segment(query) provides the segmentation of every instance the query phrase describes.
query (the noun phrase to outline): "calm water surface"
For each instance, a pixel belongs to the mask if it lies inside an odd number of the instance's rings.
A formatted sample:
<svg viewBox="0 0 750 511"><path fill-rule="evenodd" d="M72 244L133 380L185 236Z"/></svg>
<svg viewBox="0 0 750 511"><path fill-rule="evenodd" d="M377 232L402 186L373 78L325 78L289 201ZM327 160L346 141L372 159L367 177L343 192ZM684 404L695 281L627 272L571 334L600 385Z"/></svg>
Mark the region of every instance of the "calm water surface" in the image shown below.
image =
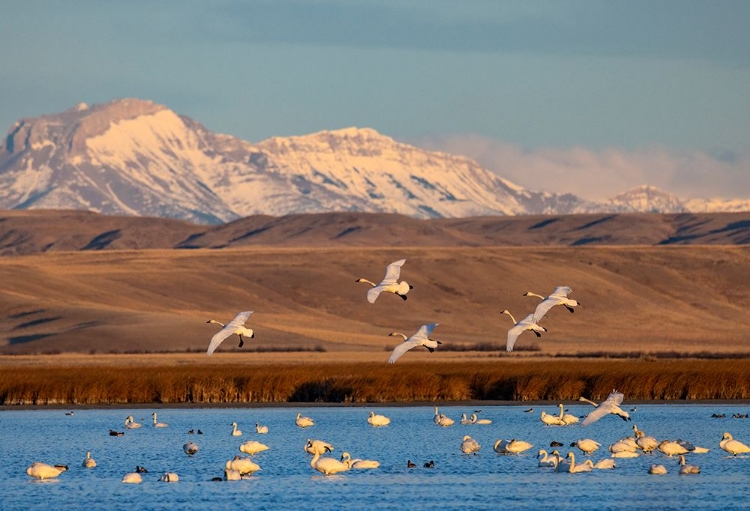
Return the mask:
<svg viewBox="0 0 750 511"><path fill-rule="evenodd" d="M442 428L433 424L433 407L178 409L157 409L159 421L169 423L168 429L151 428L151 409L76 410L71 417L61 410L0 411L0 510L50 509L226 509L232 506L262 509L357 507L382 509L409 508L481 509L554 507L585 509L734 509L750 507L750 457L730 457L717 446L724 430L750 445L750 419L730 419L732 413L748 413L750 405L639 405L632 414L639 429L658 438L682 438L712 450L706 454L689 455L688 461L701 467L701 475L679 476L677 461L659 454L617 460L617 469L580 474L559 474L537 466L536 451L557 439L582 460L582 452L566 446L580 438L593 438L604 446L591 457L596 461L608 455L606 447L621 437L632 435L632 424L611 415L588 427L546 427L539 420L539 412L557 413L555 406L534 406L534 413L526 413L526 406L483 406L480 417L494 420L491 425L460 426L461 413L471 414L476 408L445 406L440 410L457 421L453 427ZM334 445L337 458L345 450L354 457L380 460L380 469L353 471L331 477L321 476L309 466L310 456L302 451L307 438L322 439ZM263 469L248 481L212 482L211 478L222 475L225 462L239 453L239 444L253 438L271 447L253 458ZM33 461L69 464L69 470L53 481L36 481L24 472ZM520 456L497 455L491 447L499 439L519 438L533 443L535 448ZM122 476L138 465L149 468L142 485L121 484ZM479 455L466 456L458 450L463 436L469 434L483 445ZM391 417L391 426L372 429L366 421L370 409ZM297 411L313 418L316 426L303 430L294 425ZM180 481L169 485L156 480L165 470L179 473ZM656 462L666 465L670 473L660 476L647 475L649 465ZM185 456L181 446L190 439L201 447L194 457ZM138 430L124 430L124 419L131 414L144 426ZM99 465L92 470L80 466L88 449ZM583 416L593 408L579 404L568 406L570 413ZM269 426L268 435L255 434L255 422ZM244 435L233 438L230 424L236 420ZM109 436L110 429L126 432L122 437ZM726 413L727 419L711 419L712 413ZM435 469L422 468L422 464L434 459ZM408 458L419 464L414 470L406 467ZM190 429L202 430L204 435L187 435Z"/></svg>

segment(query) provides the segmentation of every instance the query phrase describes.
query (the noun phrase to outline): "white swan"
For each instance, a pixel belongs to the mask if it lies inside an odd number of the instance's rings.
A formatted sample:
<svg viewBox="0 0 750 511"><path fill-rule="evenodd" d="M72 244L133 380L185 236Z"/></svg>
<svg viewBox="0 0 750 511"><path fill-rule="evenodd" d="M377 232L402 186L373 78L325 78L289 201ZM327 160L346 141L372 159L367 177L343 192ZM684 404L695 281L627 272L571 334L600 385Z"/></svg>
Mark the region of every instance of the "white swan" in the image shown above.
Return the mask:
<svg viewBox="0 0 750 511"><path fill-rule="evenodd" d="M69 468L65 465L51 465L40 462L35 462L26 469L27 475L41 480L54 478L59 476L63 472L64 472Z"/></svg>
<svg viewBox="0 0 750 511"><path fill-rule="evenodd" d="M613 459L609 459L605 458L593 464L593 468L601 470L604 469L614 469L616 466L615 462Z"/></svg>
<svg viewBox="0 0 750 511"><path fill-rule="evenodd" d="M398 282L400 275L401 266L405 263L406 259L402 259L394 262L388 265L386 271L386 275L380 283L376 284L364 278L357 279L356 282L362 282L370 284L373 288L367 291L367 301L374 304L381 292L388 292L393 293L405 300L408 299L406 295L413 286L409 285L406 281Z"/></svg>
<svg viewBox="0 0 750 511"><path fill-rule="evenodd" d="M166 472L160 476L159 481L164 482L178 482L179 480L178 474L174 472Z"/></svg>
<svg viewBox="0 0 750 511"><path fill-rule="evenodd" d="M677 455L687 454L690 451L676 441L664 440L658 446L658 450L670 457Z"/></svg>
<svg viewBox="0 0 750 511"><path fill-rule="evenodd" d="M460 423L463 425L469 425L473 424L473 423L471 419L467 418L465 413L463 413L462 416Z"/></svg>
<svg viewBox="0 0 750 511"><path fill-rule="evenodd" d="M533 314L529 314L523 319L517 322L511 313L507 309L502 311L502 314L508 314L515 325L507 331L506 349L509 353L512 351L518 337L525 331L529 330L533 332L537 337L541 337L541 332L547 332L547 329L537 324L533 319Z"/></svg>
<svg viewBox="0 0 750 511"><path fill-rule="evenodd" d="M579 418L571 414L565 414L564 406L561 402L559 405L560 411L559 419L566 425L575 424L579 422Z"/></svg>
<svg viewBox="0 0 750 511"><path fill-rule="evenodd" d="M570 287L564 286L557 286L549 296L545 297L529 291L529 292L524 293L524 296L533 296L542 299L542 302L538 304L533 315L533 320L536 324L545 316L550 309L558 305L562 305L572 313L576 311L572 308L581 304L577 301L567 297L572 291Z"/></svg>
<svg viewBox="0 0 750 511"><path fill-rule="evenodd" d="M434 423L442 427L448 427L454 425L454 420L439 412L438 407L435 407L435 412L434 419Z"/></svg>
<svg viewBox="0 0 750 511"><path fill-rule="evenodd" d="M228 468L224 468L224 480L227 481L238 481L242 479L242 476L238 470Z"/></svg>
<svg viewBox="0 0 750 511"><path fill-rule="evenodd" d="M474 413L470 415L471 424L478 425L488 425L492 423L492 420L488 419L478 419L477 415L478 414Z"/></svg>
<svg viewBox="0 0 750 511"><path fill-rule="evenodd" d="M638 446L634 439L630 437L626 437L617 441L609 446L608 450L612 453L625 452L635 452L638 450Z"/></svg>
<svg viewBox="0 0 750 511"><path fill-rule="evenodd" d="M321 440L315 440L307 439L304 451L310 454L324 454L327 452L332 452L335 448L330 444Z"/></svg>
<svg viewBox="0 0 750 511"><path fill-rule="evenodd" d="M95 468L96 466L96 462L92 457L91 459L91 455L90 451L87 451L86 456L87 457L83 460L82 465L85 468Z"/></svg>
<svg viewBox="0 0 750 511"><path fill-rule="evenodd" d="M206 354L210 356L224 340L234 334L238 334L240 341L238 347L242 347L244 343L243 335L253 339L254 335L253 330L245 327L245 323L253 311L246 311L238 313L227 325L213 319L208 320L207 323L218 324L223 328L212 337Z"/></svg>
<svg viewBox="0 0 750 511"><path fill-rule="evenodd" d="M533 447L533 445L525 441L513 439L511 439L507 444L505 448L509 453L515 454L519 454Z"/></svg>
<svg viewBox="0 0 750 511"><path fill-rule="evenodd" d="M340 461L345 464L351 469L372 469L380 467L380 462L375 460L351 459L351 455L347 452L342 453Z"/></svg>
<svg viewBox="0 0 750 511"><path fill-rule="evenodd" d="M131 472L133 473L128 473L124 475L121 481L122 483L137 484L142 483L142 477L140 473L136 472Z"/></svg>
<svg viewBox="0 0 750 511"><path fill-rule="evenodd" d="M160 428L164 428L168 427L168 423L158 422L157 419L157 413L153 411L152 415L153 421L153 427Z"/></svg>
<svg viewBox="0 0 750 511"><path fill-rule="evenodd" d="M583 453L590 454L597 450L601 445L601 444L591 439L586 438L584 439L580 439L572 443L571 442L571 447L578 447Z"/></svg>
<svg viewBox="0 0 750 511"><path fill-rule="evenodd" d="M554 467L556 463L554 457L548 455L547 451L540 449L537 455L537 459L539 459L538 464L539 467Z"/></svg>
<svg viewBox="0 0 750 511"><path fill-rule="evenodd" d="M227 461L225 467L227 469L231 469L236 470L242 475L251 474L257 471L261 470L260 466L253 462L248 458L239 456L235 456L232 460Z"/></svg>
<svg viewBox="0 0 750 511"><path fill-rule="evenodd" d="M593 469L593 464L591 460L587 460L587 463L576 465L575 460L575 456L572 451L568 453L567 458L570 459L570 464L568 468L568 473L574 473L589 472Z"/></svg>
<svg viewBox="0 0 750 511"><path fill-rule="evenodd" d="M268 446L257 441L249 440L242 444L239 448L240 451L251 455L264 451L269 450Z"/></svg>
<svg viewBox="0 0 750 511"><path fill-rule="evenodd" d="M304 429L305 428L309 427L314 426L314 421L310 418L305 416L301 416L301 413L298 413L295 422L297 426Z"/></svg>
<svg viewBox="0 0 750 511"><path fill-rule="evenodd" d="M460 448L463 453L468 454L472 454L478 452L481 448L480 444L475 440L468 435L464 435Z"/></svg>
<svg viewBox="0 0 750 511"><path fill-rule="evenodd" d="M650 453L654 450L658 448L659 442L655 437L645 435L643 431L637 429L637 427L634 423L634 432L636 437L635 441L638 447L645 453Z"/></svg>
<svg viewBox="0 0 750 511"><path fill-rule="evenodd" d="M649 469L648 472L650 474L660 475L668 473L667 472L667 468L663 465L656 464L652 464Z"/></svg>
<svg viewBox="0 0 750 511"><path fill-rule="evenodd" d="M350 470L348 466L340 461L330 457L320 458L320 453L315 453L310 463L311 467L327 476Z"/></svg>
<svg viewBox="0 0 750 511"><path fill-rule="evenodd" d="M565 422L557 416L555 415L548 414L544 411L542 411L540 416L540 420L545 424L551 426L564 426Z"/></svg>
<svg viewBox="0 0 750 511"><path fill-rule="evenodd" d="M563 472L567 472L569 468L570 464L570 459L562 458L557 450L553 450L551 454L554 460L554 470L556 473Z"/></svg>
<svg viewBox="0 0 750 511"><path fill-rule="evenodd" d="M242 431L237 429L238 427L237 423L235 422L234 422L230 425L233 427L232 436L240 436L242 435Z"/></svg>
<svg viewBox="0 0 750 511"><path fill-rule="evenodd" d="M700 474L700 468L695 465L690 465L686 464L684 455L679 455L680 463L679 461L680 467L679 474L685 475L686 474Z"/></svg>
<svg viewBox="0 0 750 511"><path fill-rule="evenodd" d="M391 332L389 336L401 336L405 340L394 349L388 361L389 364L393 364L399 358L407 351L418 346L424 346L429 352L433 352L438 345L443 343L441 341L430 339L430 335L438 323L433 323L421 326L416 333L409 337L402 333L396 332Z"/></svg>
<svg viewBox="0 0 750 511"><path fill-rule="evenodd" d="M142 427L143 426L139 423L135 422L132 415L130 415L126 418L125 423L126 430L127 429L137 429Z"/></svg>
<svg viewBox="0 0 750 511"><path fill-rule="evenodd" d="M734 440L732 436L729 432L724 432L722 438L720 442L720 448L733 455L748 453L750 452L750 447L741 442L737 440Z"/></svg>
<svg viewBox="0 0 750 511"><path fill-rule="evenodd" d="M267 426L263 425L264 426L259 425L256 421L255 428L256 426L256 432L259 434L267 434L269 430Z"/></svg>
<svg viewBox="0 0 750 511"><path fill-rule="evenodd" d="M375 412L371 411L369 416L367 422L374 427L379 427L389 425L391 421L387 416L375 414Z"/></svg>
<svg viewBox="0 0 750 511"><path fill-rule="evenodd" d="M592 424L606 415L611 414L617 415L624 420L631 420L629 413L621 409L619 405L622 403L624 395L614 390L607 398L607 399L598 405L595 410L589 413L580 425L585 426Z"/></svg>
<svg viewBox="0 0 750 511"><path fill-rule="evenodd" d="M183 445L183 450L187 455L191 456L197 453L199 449L198 445L193 442L189 441Z"/></svg>
<svg viewBox="0 0 750 511"><path fill-rule="evenodd" d="M628 451L619 451L619 452L612 453L611 458L635 458L640 456L640 453L636 452Z"/></svg>

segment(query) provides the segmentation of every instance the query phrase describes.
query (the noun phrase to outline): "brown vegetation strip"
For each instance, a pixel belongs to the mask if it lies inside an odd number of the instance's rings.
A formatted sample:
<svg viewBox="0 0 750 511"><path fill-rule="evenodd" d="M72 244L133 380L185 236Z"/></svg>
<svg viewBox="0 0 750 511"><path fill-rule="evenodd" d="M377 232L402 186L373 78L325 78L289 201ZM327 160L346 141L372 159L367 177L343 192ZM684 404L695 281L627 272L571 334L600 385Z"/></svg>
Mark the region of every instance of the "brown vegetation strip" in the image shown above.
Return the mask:
<svg viewBox="0 0 750 511"><path fill-rule="evenodd" d="M289 402L365 403L488 400L530 401L543 400L576 400L580 395L600 400L614 389L622 391L628 400L733 400L750 398L750 359L738 360L586 360L522 361L467 364L346 364L246 366L203 366L151 367L141 370L130 367L50 368L9 368L0 373L0 405L19 405L77 404L81 405L120 404L282 403Z"/></svg>

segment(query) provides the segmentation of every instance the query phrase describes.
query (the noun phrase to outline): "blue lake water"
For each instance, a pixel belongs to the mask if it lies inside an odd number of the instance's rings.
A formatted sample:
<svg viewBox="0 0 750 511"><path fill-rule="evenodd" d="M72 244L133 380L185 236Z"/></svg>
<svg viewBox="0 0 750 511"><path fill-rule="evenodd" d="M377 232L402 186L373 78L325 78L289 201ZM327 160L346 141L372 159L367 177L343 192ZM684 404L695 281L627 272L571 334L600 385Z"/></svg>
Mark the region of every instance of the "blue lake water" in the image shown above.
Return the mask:
<svg viewBox="0 0 750 511"><path fill-rule="evenodd" d="M492 425L459 425L461 413L473 413L475 406L444 406L439 410L457 421L453 427L441 428L433 423L433 407L347 407L158 409L158 419L170 425L162 430L151 427L151 408L77 410L69 417L64 410L0 410L0 510L50 509L226 509L230 506L257 509L356 507L374 509L412 508L480 509L556 507L586 509L723 509L750 506L750 456L732 458L718 447L723 431L730 431L736 438L750 445L750 419L731 419L732 413L749 413L749 405L710 404L706 405L637 405L632 421L648 434L661 439L684 439L710 449L710 453L688 455L688 462L701 466L701 475L679 476L678 461L659 454L616 460L617 469L580 474L557 473L537 466L536 452L554 440L565 443L560 452L575 451L577 460L585 459L581 452L567 445L580 438L593 438L603 445L591 459L607 457L606 447L621 437L633 435L632 424L611 415L590 426L548 427L539 422L539 412L557 413L555 406L534 406L534 413L526 413L527 406L481 406L480 417L493 420ZM334 445L336 458L345 450L353 457L380 460L380 468L324 477L309 466L310 456L302 451L307 438L324 440ZM225 462L239 453L239 444L254 438L271 447L253 458L263 469L247 481L211 482L212 477L222 476ZM70 468L53 481L39 481L26 475L25 469L34 461L68 464ZM499 439L519 438L534 444L534 448L519 456L497 455L491 447ZM120 483L123 475L139 464L149 470L140 486ZM483 446L478 455L464 455L459 448L463 436L469 434ZM370 410L390 416L392 424L375 429L365 422ZM316 426L303 430L294 425L297 411L313 418ZM664 463L670 472L662 477L646 474L651 463ZM176 483L157 482L160 473L176 471L181 479ZM191 458L181 448L188 439L198 444L201 450ZM124 419L131 414L144 426L138 430L125 430ZM566 408L575 415L586 415L592 407L577 403ZM80 466L88 449L98 464L93 470ZM269 426L266 436L255 433L255 422ZM234 420L243 432L241 437L230 436ZM109 436L109 429L126 432L122 437ZM726 413L726 419L711 419L712 413ZM187 435L187 431L202 429L203 435ZM418 468L406 468L409 458L418 464ZM421 465L434 459L433 470Z"/></svg>

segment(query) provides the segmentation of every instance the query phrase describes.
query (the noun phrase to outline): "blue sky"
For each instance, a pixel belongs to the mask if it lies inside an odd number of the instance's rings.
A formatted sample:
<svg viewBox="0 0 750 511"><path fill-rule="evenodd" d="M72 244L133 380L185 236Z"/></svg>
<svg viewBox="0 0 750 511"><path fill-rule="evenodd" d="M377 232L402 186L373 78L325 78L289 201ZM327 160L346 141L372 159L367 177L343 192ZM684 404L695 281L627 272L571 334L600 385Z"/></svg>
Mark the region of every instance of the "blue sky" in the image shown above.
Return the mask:
<svg viewBox="0 0 750 511"><path fill-rule="evenodd" d="M750 2L673 0L651 1L375 1L108 1L0 0L0 130L7 130L18 119L63 111L80 102L99 103L122 97L150 99L201 122L210 129L255 142L271 136L297 135L350 126L370 127L402 141L472 156L498 173L528 188L572 192L590 198L602 198L643 182L661 186L681 196L750 197Z"/></svg>

